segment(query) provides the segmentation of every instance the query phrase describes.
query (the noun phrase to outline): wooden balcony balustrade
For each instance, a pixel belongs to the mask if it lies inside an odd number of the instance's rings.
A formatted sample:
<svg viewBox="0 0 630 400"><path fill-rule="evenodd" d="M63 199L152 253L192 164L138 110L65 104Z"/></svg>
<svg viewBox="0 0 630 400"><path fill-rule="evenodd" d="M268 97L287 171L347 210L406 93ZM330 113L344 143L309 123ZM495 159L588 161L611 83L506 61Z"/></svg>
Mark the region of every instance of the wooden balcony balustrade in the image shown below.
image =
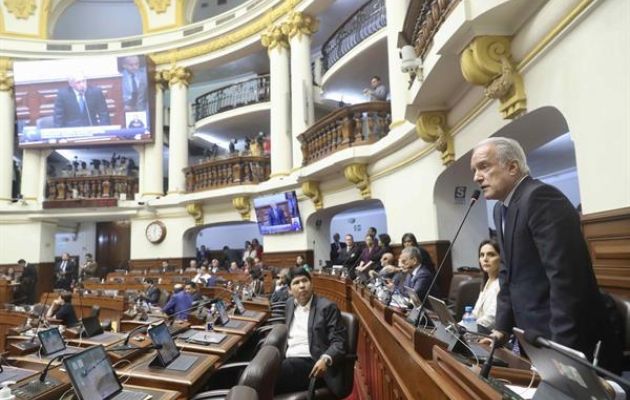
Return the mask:
<svg viewBox="0 0 630 400"><path fill-rule="evenodd" d="M337 110L317 122L306 131L297 136L301 143L303 158L303 165L307 165L345 148L369 144L376 142L388 134L391 121L391 108L389 102L368 102L354 105Z"/></svg>
<svg viewBox="0 0 630 400"><path fill-rule="evenodd" d="M256 184L268 180L270 173L270 160L269 156L235 156L237 157L223 158L210 160L184 169L186 180L186 186L187 192L193 192L218 188L235 185L248 184Z"/></svg>
<svg viewBox="0 0 630 400"><path fill-rule="evenodd" d="M430 46L434 36L448 15L461 0L419 0L411 2L403 26L402 37L406 44L414 46L416 54L423 59Z"/></svg>
<svg viewBox="0 0 630 400"><path fill-rule="evenodd" d="M47 201L75 200L80 199L116 199L125 198L129 200L133 199L138 189L138 178L136 177L117 175L100 175L98 176L64 177L50 177L47 181Z"/></svg>
<svg viewBox="0 0 630 400"><path fill-rule="evenodd" d="M270 101L270 79L269 75L264 75L224 87L207 93L197 97L193 105L195 113L195 122L210 116L232 109L258 103Z"/></svg>

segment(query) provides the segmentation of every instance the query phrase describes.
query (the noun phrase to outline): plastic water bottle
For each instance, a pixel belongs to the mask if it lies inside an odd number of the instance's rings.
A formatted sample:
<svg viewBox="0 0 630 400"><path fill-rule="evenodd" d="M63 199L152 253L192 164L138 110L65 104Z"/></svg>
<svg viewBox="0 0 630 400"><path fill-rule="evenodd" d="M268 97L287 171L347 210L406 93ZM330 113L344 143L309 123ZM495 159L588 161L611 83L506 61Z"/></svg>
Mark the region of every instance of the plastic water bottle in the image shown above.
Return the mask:
<svg viewBox="0 0 630 400"><path fill-rule="evenodd" d="M468 331L472 332L476 332L477 330L477 322L475 317L472 312L473 308L472 306L466 306L465 311L463 315L461 325Z"/></svg>

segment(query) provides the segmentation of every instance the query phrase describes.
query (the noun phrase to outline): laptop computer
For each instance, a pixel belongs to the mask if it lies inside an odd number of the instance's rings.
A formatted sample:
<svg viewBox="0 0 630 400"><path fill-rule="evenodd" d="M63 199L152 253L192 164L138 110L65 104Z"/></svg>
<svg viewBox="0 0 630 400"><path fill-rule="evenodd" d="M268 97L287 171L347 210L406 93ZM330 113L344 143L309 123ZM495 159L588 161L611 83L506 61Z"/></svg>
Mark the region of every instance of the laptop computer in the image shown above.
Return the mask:
<svg viewBox="0 0 630 400"><path fill-rule="evenodd" d="M529 343L524 336L524 331L518 328L512 329L519 342L519 345L523 348L542 379L541 383L538 387L534 396L534 400L575 400L610 399L600 379L593 369L579 363L561 352L545 348L539 348ZM586 359L584 353L559 345L577 358Z"/></svg>
<svg viewBox="0 0 630 400"><path fill-rule="evenodd" d="M58 328L54 327L49 329L39 331L37 334L41 345L43 355L48 356L54 355L55 356L67 353L67 354L74 353L80 350L79 348L67 347L63 338L60 333Z"/></svg>
<svg viewBox="0 0 630 400"><path fill-rule="evenodd" d="M70 377L72 385L79 400L145 400L150 399L153 397L143 392L138 391L124 390L118 378L113 369L109 359L102 345L100 345L91 347L81 352L75 354L67 358L63 361L65 369Z"/></svg>
<svg viewBox="0 0 630 400"><path fill-rule="evenodd" d="M218 301L214 304L218 313L218 319L216 322L219 326L227 328L238 329L242 328L246 322L242 321L231 320L226 309L225 305L222 301Z"/></svg>
<svg viewBox="0 0 630 400"><path fill-rule="evenodd" d="M154 345L162 347L157 350L156 359L148 366L180 371L186 371L197 361L197 357L190 355L182 355L176 346L167 326L163 321L157 325L153 326L148 329L148 333Z"/></svg>
<svg viewBox="0 0 630 400"><path fill-rule="evenodd" d="M234 293L233 292L232 296L236 309L236 313L239 315L246 317L254 318L258 316L258 313L254 311L248 310L246 310L238 294Z"/></svg>
<svg viewBox="0 0 630 400"><path fill-rule="evenodd" d="M226 334L215 332L198 331L193 334L189 336L185 339L186 342L195 344L206 345L220 344L227 336Z"/></svg>

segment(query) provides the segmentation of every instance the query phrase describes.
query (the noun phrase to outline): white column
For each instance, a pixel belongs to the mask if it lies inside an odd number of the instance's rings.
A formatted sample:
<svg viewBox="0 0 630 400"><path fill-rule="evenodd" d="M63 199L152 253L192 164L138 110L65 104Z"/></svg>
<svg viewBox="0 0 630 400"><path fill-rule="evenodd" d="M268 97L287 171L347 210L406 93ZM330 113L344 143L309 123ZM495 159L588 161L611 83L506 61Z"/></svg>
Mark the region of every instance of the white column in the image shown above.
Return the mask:
<svg viewBox="0 0 630 400"><path fill-rule="evenodd" d="M12 194L13 166L14 138L15 122L14 118L15 112L13 97L13 80L11 68L12 64L11 60L7 58L0 58L0 204L6 204L11 202Z"/></svg>
<svg viewBox="0 0 630 400"><path fill-rule="evenodd" d="M318 30L318 23L316 19L300 12L292 12L289 16L287 22L283 23L282 28L283 33L289 37L289 41L291 53L290 65L291 89L291 117L293 166L302 166L302 157L301 144L296 138L314 123L313 80L311 69L311 35Z"/></svg>
<svg viewBox="0 0 630 400"><path fill-rule="evenodd" d="M42 201L45 197L44 189L46 185L47 162L47 157L52 151L50 150L24 149L23 153L22 162L21 193L27 202L38 201Z"/></svg>
<svg viewBox="0 0 630 400"><path fill-rule="evenodd" d="M263 46L267 47L270 61L270 86L271 108L270 126L271 152L271 177L288 175L292 167L292 148L290 126L290 97L289 46L286 37L278 26L271 26L261 39Z"/></svg>
<svg viewBox="0 0 630 400"><path fill-rule="evenodd" d="M144 156L141 161L140 178L140 187L139 192L142 197L158 197L163 196L163 173L164 117L164 78L162 72L156 72L155 81L156 86L155 103L155 116L153 124L154 139L154 143L148 144L144 146ZM188 155L186 152L186 160Z"/></svg>
<svg viewBox="0 0 630 400"><path fill-rule="evenodd" d="M385 0L387 24L388 63L389 81L389 87L391 108L392 122L404 121L404 117L407 103L407 88L409 79L408 75L401 72L400 68L401 62L397 45L399 32L401 31L404 23L405 15L411 0Z"/></svg>
<svg viewBox="0 0 630 400"><path fill-rule="evenodd" d="M188 115L187 90L191 75L190 71L186 68L173 66L170 70L165 71L165 77L169 80L170 94L170 106L171 110L170 115L169 150L168 193L169 195L182 193L186 192L185 177L183 169L188 166Z"/></svg>

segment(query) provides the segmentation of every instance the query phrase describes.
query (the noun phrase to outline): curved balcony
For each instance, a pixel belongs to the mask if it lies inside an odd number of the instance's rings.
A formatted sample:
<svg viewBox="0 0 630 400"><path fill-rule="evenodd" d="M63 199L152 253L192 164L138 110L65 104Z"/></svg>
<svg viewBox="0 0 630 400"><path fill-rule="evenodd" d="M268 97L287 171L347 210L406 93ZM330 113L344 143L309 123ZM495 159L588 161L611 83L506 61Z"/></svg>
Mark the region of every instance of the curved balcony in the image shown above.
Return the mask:
<svg viewBox="0 0 630 400"><path fill-rule="evenodd" d="M270 101L270 82L269 75L264 75L258 77L221 88L210 92L196 98L194 105L196 122L222 112L249 105Z"/></svg>
<svg viewBox="0 0 630 400"><path fill-rule="evenodd" d="M343 149L369 144L376 142L388 134L391 121L391 107L389 102L369 102L342 108L335 111L317 122L310 128L298 136L298 140L300 140L303 157L303 165L307 165Z"/></svg>
<svg viewBox="0 0 630 400"><path fill-rule="evenodd" d="M422 0L412 2L409 8L404 24L402 33L405 40L409 44L414 46L416 53L419 57L424 58L427 51L430 47L434 36L448 15L461 0Z"/></svg>
<svg viewBox="0 0 630 400"><path fill-rule="evenodd" d="M186 180L186 188L189 193L237 185L248 184L256 184L268 180L270 173L270 156L252 155L247 156L240 156L210 160L198 165L194 165L184 169Z"/></svg>
<svg viewBox="0 0 630 400"><path fill-rule="evenodd" d="M371 0L348 18L333 34L322 46L322 72L324 72L332 67L331 66L360 43L381 29L386 26L386 17L384 0Z"/></svg>
<svg viewBox="0 0 630 400"><path fill-rule="evenodd" d="M126 200L132 200L138 189L138 178L134 177L118 175L103 175L99 176L67 177L56 177L47 179L46 200L44 203L44 208L84 207L88 206L96 207L117 206L117 199Z"/></svg>

